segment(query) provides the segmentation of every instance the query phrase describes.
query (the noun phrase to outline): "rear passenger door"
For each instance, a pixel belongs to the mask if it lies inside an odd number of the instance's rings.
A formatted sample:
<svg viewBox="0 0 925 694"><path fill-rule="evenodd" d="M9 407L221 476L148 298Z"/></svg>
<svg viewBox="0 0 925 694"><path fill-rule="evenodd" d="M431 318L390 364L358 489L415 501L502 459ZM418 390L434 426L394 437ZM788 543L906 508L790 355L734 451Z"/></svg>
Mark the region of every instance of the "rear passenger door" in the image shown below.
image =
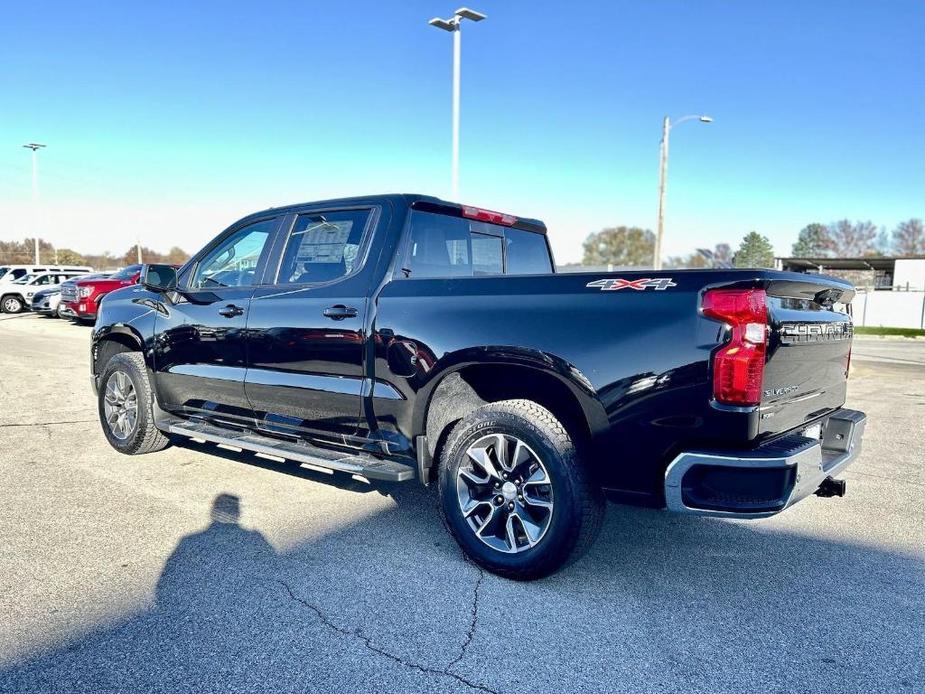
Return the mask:
<svg viewBox="0 0 925 694"><path fill-rule="evenodd" d="M364 373L367 332L364 327L370 278L363 270L372 232L383 213L380 206L360 206L351 208L310 209L288 218L276 246L275 261L253 296L248 321L248 364L245 391L261 428L307 438L318 438L346 445L363 445L369 433L362 414L363 396L371 386Z"/></svg>

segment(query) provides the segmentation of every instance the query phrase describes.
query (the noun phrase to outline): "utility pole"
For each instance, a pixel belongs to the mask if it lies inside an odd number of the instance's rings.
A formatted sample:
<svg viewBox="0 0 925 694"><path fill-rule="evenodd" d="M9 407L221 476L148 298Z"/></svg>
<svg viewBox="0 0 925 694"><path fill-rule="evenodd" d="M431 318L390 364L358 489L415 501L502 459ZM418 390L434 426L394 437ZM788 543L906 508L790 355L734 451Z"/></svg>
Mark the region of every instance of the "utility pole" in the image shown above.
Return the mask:
<svg viewBox="0 0 925 694"><path fill-rule="evenodd" d="M140 237L137 237L137 241L136 245L137 251L137 260L138 264L143 264L142 253L142 247Z"/></svg>
<svg viewBox="0 0 925 694"><path fill-rule="evenodd" d="M664 228L664 213L667 182L668 156L670 128L670 120L667 115L663 120L662 137L660 145L660 157L659 182L657 231L654 250L653 265L655 270L662 270L661 255L661 250Z"/></svg>
<svg viewBox="0 0 925 694"><path fill-rule="evenodd" d="M653 266L655 270L662 270L661 251L664 230L664 219L667 182L670 131L674 127L686 121L696 119L703 123L712 123L714 118L704 115L687 115L672 123L668 115L663 119L662 136L660 150L659 193L657 227L656 237L653 258Z"/></svg>
<svg viewBox="0 0 925 694"><path fill-rule="evenodd" d="M32 206L34 245L34 263L38 266L40 263L39 224L38 197L38 172L37 151L47 146L39 143L29 143L22 146L32 151Z"/></svg>
<svg viewBox="0 0 925 694"><path fill-rule="evenodd" d="M453 65L452 88L452 150L451 181L452 199L457 202L459 198L459 162L460 104L461 62L461 20L466 19L476 22L484 20L486 15L464 7L456 10L453 17L449 19L432 18L428 24L453 34Z"/></svg>

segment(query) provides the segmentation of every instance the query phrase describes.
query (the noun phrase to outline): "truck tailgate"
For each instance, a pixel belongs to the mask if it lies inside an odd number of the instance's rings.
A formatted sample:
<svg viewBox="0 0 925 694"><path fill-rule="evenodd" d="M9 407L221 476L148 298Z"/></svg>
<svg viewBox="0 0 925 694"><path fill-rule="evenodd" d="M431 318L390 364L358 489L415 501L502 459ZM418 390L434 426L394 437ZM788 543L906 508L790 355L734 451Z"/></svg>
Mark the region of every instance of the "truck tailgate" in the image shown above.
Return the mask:
<svg viewBox="0 0 925 694"><path fill-rule="evenodd" d="M842 406L845 400L852 336L852 323L847 308L854 294L852 289L823 277L807 276L806 280L770 280L767 286L768 319L769 323L768 350L764 374L760 407L759 433L767 435L789 430L822 416Z"/></svg>

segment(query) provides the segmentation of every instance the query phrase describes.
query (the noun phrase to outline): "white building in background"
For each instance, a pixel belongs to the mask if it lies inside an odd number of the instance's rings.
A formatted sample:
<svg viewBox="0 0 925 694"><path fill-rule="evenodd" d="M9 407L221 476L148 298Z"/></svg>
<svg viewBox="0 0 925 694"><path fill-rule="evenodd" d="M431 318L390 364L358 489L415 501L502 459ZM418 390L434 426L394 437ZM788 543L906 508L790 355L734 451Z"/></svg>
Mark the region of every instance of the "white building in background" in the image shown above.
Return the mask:
<svg viewBox="0 0 925 694"><path fill-rule="evenodd" d="M925 255L906 258L870 257L856 258L776 258L776 268L783 270L816 274L829 274L847 279L856 285L858 292L852 304L854 323L859 326L908 328L925 329Z"/></svg>
<svg viewBox="0 0 925 694"><path fill-rule="evenodd" d="M897 258L895 262L893 278L893 286L900 290L917 291L925 291L925 258Z"/></svg>
<svg viewBox="0 0 925 694"><path fill-rule="evenodd" d="M925 291L925 256L919 256L903 258L873 256L856 258L792 257L775 259L777 269L789 271L840 276L850 280L860 289L877 290Z"/></svg>

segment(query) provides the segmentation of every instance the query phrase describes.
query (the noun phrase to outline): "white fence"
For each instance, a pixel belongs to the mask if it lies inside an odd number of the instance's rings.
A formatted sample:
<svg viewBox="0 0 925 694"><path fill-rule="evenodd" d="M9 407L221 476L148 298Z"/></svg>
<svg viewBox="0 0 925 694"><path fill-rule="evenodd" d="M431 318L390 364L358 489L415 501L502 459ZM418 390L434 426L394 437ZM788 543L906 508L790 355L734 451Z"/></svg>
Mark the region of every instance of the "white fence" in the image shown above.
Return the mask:
<svg viewBox="0 0 925 694"><path fill-rule="evenodd" d="M925 291L895 291L859 291L852 302L853 321L856 326L909 328L925 329Z"/></svg>

